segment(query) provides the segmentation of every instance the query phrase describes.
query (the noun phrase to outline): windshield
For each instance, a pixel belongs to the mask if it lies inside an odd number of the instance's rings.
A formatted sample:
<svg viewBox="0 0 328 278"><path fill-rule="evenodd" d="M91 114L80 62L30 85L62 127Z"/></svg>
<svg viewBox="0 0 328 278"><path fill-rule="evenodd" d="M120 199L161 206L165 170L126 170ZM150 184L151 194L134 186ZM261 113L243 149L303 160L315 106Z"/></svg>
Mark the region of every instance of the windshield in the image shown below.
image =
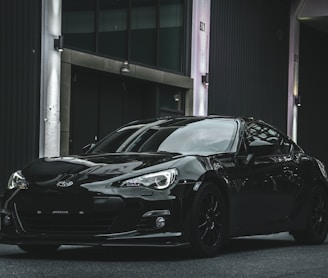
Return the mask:
<svg viewBox="0 0 328 278"><path fill-rule="evenodd" d="M206 155L215 153L230 152L234 152L236 148L236 144L235 140L237 128L237 121L233 119L218 118L202 119L190 119L176 120L160 122L149 124L128 126L118 130L107 137L95 146L90 153L126 152L166 152L186 154L195 154Z"/></svg>

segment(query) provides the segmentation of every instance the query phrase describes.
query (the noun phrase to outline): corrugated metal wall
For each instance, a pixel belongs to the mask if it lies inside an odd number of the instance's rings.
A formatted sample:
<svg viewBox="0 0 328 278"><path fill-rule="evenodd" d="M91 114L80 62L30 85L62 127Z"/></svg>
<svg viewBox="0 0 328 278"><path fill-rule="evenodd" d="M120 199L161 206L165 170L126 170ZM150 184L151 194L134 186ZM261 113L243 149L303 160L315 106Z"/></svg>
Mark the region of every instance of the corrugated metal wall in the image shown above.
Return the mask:
<svg viewBox="0 0 328 278"><path fill-rule="evenodd" d="M303 149L309 154L321 160L328 168L328 149L327 145L328 137L328 130L326 127L326 121L328 117L327 102L328 104L328 85L327 81L328 73L328 55L327 51L328 47L328 34L306 25L306 20L305 23L301 23L300 38L299 65L299 94L301 97L301 105L298 109L298 142Z"/></svg>
<svg viewBox="0 0 328 278"><path fill-rule="evenodd" d="M286 132L287 118L288 72L289 38L289 18L290 0L216 0L211 2L211 37L210 62L209 109L209 114L252 116L262 119L277 126Z"/></svg>
<svg viewBox="0 0 328 278"><path fill-rule="evenodd" d="M40 77L40 46L41 24L41 1L37 0L0 0L0 126L1 130L0 141L0 193L4 190L9 176L11 172L21 167L29 161L38 156L39 130L39 113L40 101L39 97Z"/></svg>

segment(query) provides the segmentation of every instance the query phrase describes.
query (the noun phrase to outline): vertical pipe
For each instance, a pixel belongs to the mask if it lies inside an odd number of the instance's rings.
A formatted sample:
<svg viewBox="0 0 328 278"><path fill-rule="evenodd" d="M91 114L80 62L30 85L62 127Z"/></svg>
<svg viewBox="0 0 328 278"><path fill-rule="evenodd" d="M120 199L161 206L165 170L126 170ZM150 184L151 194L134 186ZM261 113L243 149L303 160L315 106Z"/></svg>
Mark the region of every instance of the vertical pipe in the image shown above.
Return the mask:
<svg viewBox="0 0 328 278"><path fill-rule="evenodd" d="M210 28L210 14L211 0L194 0L193 3L192 29L191 70L191 76L194 80L193 93L194 91L193 100L193 115L207 115L208 111L208 85L202 84L202 76L206 75L209 71Z"/></svg>
<svg viewBox="0 0 328 278"><path fill-rule="evenodd" d="M287 134L297 143L297 134L298 108L295 103L295 99L299 96L298 88L299 68L299 40L300 24L298 20L298 15L304 3L304 0L295 0L291 2L290 25L290 33L289 64L288 90L287 129Z"/></svg>
<svg viewBox="0 0 328 278"><path fill-rule="evenodd" d="M54 45L54 39L61 35L61 24L62 0L42 0L42 24L41 47L41 82L40 86L41 90L40 95L40 142L39 157L58 156L60 152L60 73L61 55L59 51L55 50Z"/></svg>

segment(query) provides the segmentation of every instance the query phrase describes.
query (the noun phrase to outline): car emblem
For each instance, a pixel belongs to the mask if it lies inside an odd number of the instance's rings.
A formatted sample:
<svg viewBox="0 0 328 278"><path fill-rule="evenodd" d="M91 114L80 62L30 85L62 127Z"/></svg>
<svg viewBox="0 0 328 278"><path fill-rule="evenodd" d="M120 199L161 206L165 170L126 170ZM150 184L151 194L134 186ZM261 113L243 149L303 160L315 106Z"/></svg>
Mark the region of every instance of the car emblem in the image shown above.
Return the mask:
<svg viewBox="0 0 328 278"><path fill-rule="evenodd" d="M59 181L57 184L58 187L68 187L73 185L73 181Z"/></svg>

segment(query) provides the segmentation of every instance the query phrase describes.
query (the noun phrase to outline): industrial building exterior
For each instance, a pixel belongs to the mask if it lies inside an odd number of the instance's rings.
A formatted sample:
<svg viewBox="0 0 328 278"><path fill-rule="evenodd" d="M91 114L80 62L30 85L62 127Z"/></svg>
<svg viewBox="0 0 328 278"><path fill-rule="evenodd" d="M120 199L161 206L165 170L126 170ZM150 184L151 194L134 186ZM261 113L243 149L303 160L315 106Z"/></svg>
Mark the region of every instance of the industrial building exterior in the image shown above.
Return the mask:
<svg viewBox="0 0 328 278"><path fill-rule="evenodd" d="M41 1L3 0L0 4L1 37L0 68L0 124L2 132L0 138L0 191L4 189L10 173L36 158L42 156L55 156L81 153L83 146L96 140L123 124L132 120L164 116L213 114L251 116L262 119L278 127L296 140L309 153L328 163L327 133L324 121L327 117L326 103L328 90L327 78L328 46L328 4L322 0L114 0L45 0Z"/></svg>

